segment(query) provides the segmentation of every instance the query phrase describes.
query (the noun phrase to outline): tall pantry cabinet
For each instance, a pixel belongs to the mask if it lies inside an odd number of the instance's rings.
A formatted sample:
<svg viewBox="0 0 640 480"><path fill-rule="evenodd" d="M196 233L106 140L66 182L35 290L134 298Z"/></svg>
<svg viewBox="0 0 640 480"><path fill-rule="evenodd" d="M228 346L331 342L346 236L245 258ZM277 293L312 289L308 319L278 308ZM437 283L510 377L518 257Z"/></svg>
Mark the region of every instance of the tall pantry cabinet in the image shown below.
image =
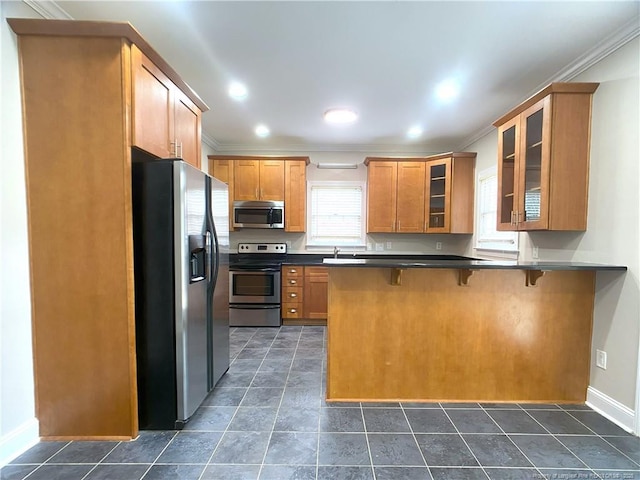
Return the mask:
<svg viewBox="0 0 640 480"><path fill-rule="evenodd" d="M158 137L183 129L199 136L199 114L208 108L199 98L129 24L57 20L8 19L10 26L18 36L21 72L28 212L36 407L41 437L52 439L130 439L138 434L135 334L131 174L132 157L147 146L140 138L141 119L154 120L134 92L136 85L135 56L140 53L164 75L174 91L167 99L177 98L177 91L187 99L198 118L197 124L181 125L178 114L172 117ZM147 153L157 156L165 155L148 147Z"/></svg>

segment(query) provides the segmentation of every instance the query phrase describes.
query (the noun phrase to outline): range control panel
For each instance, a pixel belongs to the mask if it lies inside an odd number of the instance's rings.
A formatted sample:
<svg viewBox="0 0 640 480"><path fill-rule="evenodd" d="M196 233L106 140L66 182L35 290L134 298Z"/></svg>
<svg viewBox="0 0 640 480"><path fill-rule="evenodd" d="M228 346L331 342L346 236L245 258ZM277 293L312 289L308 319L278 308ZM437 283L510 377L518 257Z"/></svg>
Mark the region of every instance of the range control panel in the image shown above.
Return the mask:
<svg viewBox="0 0 640 480"><path fill-rule="evenodd" d="M285 254L287 251L287 247L286 243L238 243L238 253L270 254Z"/></svg>

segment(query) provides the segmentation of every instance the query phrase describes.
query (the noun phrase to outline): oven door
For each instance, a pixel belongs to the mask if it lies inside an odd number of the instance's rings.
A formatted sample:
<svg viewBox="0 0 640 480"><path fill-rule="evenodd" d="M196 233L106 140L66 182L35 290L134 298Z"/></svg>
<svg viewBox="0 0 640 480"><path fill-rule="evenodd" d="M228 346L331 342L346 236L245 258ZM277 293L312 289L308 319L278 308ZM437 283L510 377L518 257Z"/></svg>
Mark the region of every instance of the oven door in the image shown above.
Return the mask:
<svg viewBox="0 0 640 480"><path fill-rule="evenodd" d="M280 304L280 270L275 268L259 268L261 269L241 270L236 270L230 271L229 286L230 304Z"/></svg>

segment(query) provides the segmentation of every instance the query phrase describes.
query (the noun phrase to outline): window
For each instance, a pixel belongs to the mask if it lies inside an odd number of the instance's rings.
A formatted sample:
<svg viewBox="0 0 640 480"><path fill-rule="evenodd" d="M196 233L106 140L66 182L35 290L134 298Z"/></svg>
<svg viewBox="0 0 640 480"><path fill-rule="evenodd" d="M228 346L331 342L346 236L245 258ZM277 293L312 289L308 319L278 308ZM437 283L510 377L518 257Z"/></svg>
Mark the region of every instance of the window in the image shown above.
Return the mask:
<svg viewBox="0 0 640 480"><path fill-rule="evenodd" d="M496 168L494 167L479 173L478 180L477 224L476 249L507 252L514 253L518 253L518 232L513 232L497 231L497 177Z"/></svg>
<svg viewBox="0 0 640 480"><path fill-rule="evenodd" d="M346 246L361 247L365 246L365 218L364 209L365 187L363 182L319 182L308 182L308 193L309 203L307 219L307 244L311 246Z"/></svg>

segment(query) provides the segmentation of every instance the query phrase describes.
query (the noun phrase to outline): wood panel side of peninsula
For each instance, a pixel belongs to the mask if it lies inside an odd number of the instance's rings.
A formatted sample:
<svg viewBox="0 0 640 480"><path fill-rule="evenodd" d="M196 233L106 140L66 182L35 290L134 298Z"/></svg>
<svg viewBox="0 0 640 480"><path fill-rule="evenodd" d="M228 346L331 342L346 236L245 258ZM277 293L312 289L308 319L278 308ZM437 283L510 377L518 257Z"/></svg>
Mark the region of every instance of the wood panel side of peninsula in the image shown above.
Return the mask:
<svg viewBox="0 0 640 480"><path fill-rule="evenodd" d="M589 377L591 336L596 272L583 270L548 271L534 285L526 286L527 272L522 270L475 270L465 285L459 286L459 272L455 269L403 269L400 285L391 285L391 268L330 268L329 283L327 401L445 401L576 403L585 402Z"/></svg>

